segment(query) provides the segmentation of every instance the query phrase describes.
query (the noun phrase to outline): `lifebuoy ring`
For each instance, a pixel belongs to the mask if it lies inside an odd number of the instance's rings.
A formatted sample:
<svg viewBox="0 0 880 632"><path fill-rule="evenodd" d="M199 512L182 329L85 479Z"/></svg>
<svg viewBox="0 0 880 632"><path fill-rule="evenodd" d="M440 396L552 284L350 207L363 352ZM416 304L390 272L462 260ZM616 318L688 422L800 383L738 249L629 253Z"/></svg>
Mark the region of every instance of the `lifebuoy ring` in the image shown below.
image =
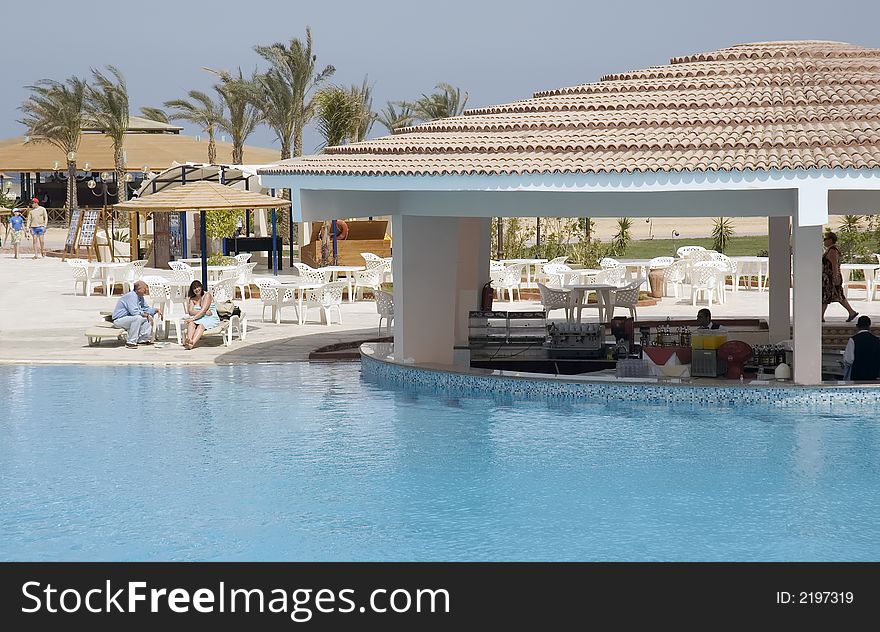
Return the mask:
<svg viewBox="0 0 880 632"><path fill-rule="evenodd" d="M336 220L336 231L338 240L346 240L349 233L349 227L347 223L343 220Z"/></svg>

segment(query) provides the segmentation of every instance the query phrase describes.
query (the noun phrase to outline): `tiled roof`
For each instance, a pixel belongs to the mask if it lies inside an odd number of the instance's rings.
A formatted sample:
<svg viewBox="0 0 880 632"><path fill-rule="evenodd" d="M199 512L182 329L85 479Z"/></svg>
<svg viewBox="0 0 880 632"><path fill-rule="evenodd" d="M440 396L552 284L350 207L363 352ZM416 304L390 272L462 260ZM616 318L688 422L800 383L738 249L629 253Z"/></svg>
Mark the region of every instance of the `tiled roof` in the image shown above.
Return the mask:
<svg viewBox="0 0 880 632"><path fill-rule="evenodd" d="M880 167L880 50L835 42L797 41L745 44L712 52L673 58L669 65L603 76L599 82L535 93L533 98L495 106L468 110L463 115L404 128L395 134L355 144L331 147L321 154L296 158L259 171L264 174L322 175L466 175L548 173L593 173L755 170L789 168L853 168Z"/></svg>

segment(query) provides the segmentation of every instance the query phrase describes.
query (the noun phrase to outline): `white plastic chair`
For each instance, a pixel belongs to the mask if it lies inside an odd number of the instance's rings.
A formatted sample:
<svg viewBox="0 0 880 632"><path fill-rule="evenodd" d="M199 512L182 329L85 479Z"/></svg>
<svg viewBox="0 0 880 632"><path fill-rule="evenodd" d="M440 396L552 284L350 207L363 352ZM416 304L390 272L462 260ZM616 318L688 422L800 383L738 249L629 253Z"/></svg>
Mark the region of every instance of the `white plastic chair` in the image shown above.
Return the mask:
<svg viewBox="0 0 880 632"><path fill-rule="evenodd" d="M617 287L624 285L626 277L626 269L623 265L618 267L609 267L599 271L595 277L594 283L597 284L613 285Z"/></svg>
<svg viewBox="0 0 880 632"><path fill-rule="evenodd" d="M700 251L704 251L706 249L704 247L695 245L688 246L683 246L677 249L677 254L679 258L687 258L694 252Z"/></svg>
<svg viewBox="0 0 880 632"><path fill-rule="evenodd" d="M552 287L549 287L542 283L537 283L541 299L541 303L545 311L548 315L552 310L561 309L565 309L565 317L567 322L571 322L573 318L574 304L574 294L572 290Z"/></svg>
<svg viewBox="0 0 880 632"><path fill-rule="evenodd" d="M174 311L173 306L173 289L168 283L166 277L154 276L147 276L142 279L147 285L151 303L153 307L162 309L166 322Z"/></svg>
<svg viewBox="0 0 880 632"><path fill-rule="evenodd" d="M262 305L261 321L265 323L265 309L270 306L272 310L272 319L279 325L281 321L281 307L293 306L299 322L299 313L297 309L297 302L293 288L284 288L280 286L280 282L273 278L255 278L254 283L259 287L259 295Z"/></svg>
<svg viewBox="0 0 880 632"><path fill-rule="evenodd" d="M363 258L364 258L366 267L368 269L384 266L385 262L384 259L373 253L368 252L360 253Z"/></svg>
<svg viewBox="0 0 880 632"><path fill-rule="evenodd" d="M132 290L135 282L142 279L144 274L144 270L147 263L147 260L137 260L131 262L127 268L127 273L124 281L125 287L125 291L128 292Z"/></svg>
<svg viewBox="0 0 880 632"><path fill-rule="evenodd" d="M570 274L572 270L570 266L561 263L553 264L548 263L544 265L543 270L547 280L545 285L549 286L560 287L566 285L566 281L570 278Z"/></svg>
<svg viewBox="0 0 880 632"><path fill-rule="evenodd" d="M553 258L545 263L536 265L536 270L535 279L547 282L548 274L546 271L546 266L551 265L565 264L569 256L561 256Z"/></svg>
<svg viewBox="0 0 880 632"><path fill-rule="evenodd" d="M74 281L74 295L77 295L77 285L83 284L83 296L91 296L93 287L104 286L104 281L100 278L91 276L89 269L89 262L83 259L69 259L67 262L72 270Z"/></svg>
<svg viewBox="0 0 880 632"><path fill-rule="evenodd" d="M307 264L298 262L293 264L293 266L298 272L300 278L307 282L318 283L325 283L329 282L332 273L327 271L323 271L313 268Z"/></svg>
<svg viewBox="0 0 880 632"><path fill-rule="evenodd" d="M670 256L659 256L651 259L648 264L648 269L655 268L665 268L671 265L675 262L675 258Z"/></svg>
<svg viewBox="0 0 880 632"><path fill-rule="evenodd" d="M379 323L378 328L380 337L382 334L382 321L385 319L389 337L392 333L392 326L394 317L393 302L393 294L391 293L379 290L374 293L374 296L379 317Z"/></svg>
<svg viewBox="0 0 880 632"><path fill-rule="evenodd" d="M603 269L620 267L622 264L614 258L608 257L603 257L599 262L599 266Z"/></svg>
<svg viewBox="0 0 880 632"><path fill-rule="evenodd" d="M504 301L504 292L507 291L511 301L514 301L514 290L519 297L523 269L525 264L515 264L507 266L499 277L497 281L493 281L493 287L499 291L499 298Z"/></svg>
<svg viewBox="0 0 880 632"><path fill-rule="evenodd" d="M342 299L344 289L347 288L347 283L343 281L328 283L319 289L306 290L304 306L304 316L303 321L307 320L309 308L315 307L321 309L321 322L329 326L331 323L331 317L334 307L338 317L338 324L342 325L341 310Z"/></svg>
<svg viewBox="0 0 880 632"><path fill-rule="evenodd" d="M234 259L240 264L247 264L250 260L252 256L252 253L241 253L234 256Z"/></svg>
<svg viewBox="0 0 880 632"><path fill-rule="evenodd" d="M615 311L619 307L628 309L632 318L635 320L637 316L636 308L639 295L640 287L644 281L644 279L639 278L614 292L614 307Z"/></svg>
<svg viewBox="0 0 880 632"><path fill-rule="evenodd" d="M691 272L692 276L692 282L691 293L692 305L696 306L699 294L707 300L707 304L711 307L713 298L718 299L718 289L719 271L716 265L712 262L704 262L695 265Z"/></svg>
<svg viewBox="0 0 880 632"><path fill-rule="evenodd" d="M374 295L381 289L381 285L384 277L384 263L383 266L360 271L353 272L353 292L355 299L362 298L364 288L368 288L372 290Z"/></svg>
<svg viewBox="0 0 880 632"><path fill-rule="evenodd" d="M195 270L189 265L183 262L177 261L170 261L168 264L172 271L172 279L176 281L185 281L192 282L195 278Z"/></svg>
<svg viewBox="0 0 880 632"><path fill-rule="evenodd" d="M679 299L679 290L681 290L681 295L684 296L684 283L687 277L688 269L688 265L686 260L677 260L664 270L664 295L669 296L669 286L672 285L672 296Z"/></svg>

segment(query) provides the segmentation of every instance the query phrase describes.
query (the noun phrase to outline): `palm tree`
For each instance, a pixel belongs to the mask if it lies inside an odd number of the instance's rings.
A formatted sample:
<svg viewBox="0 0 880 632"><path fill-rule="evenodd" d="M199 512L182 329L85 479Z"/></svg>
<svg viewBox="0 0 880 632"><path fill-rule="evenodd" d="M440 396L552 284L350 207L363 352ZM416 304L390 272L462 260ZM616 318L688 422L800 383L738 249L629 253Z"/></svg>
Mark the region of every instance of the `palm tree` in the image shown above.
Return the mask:
<svg viewBox="0 0 880 632"><path fill-rule="evenodd" d="M436 92L429 95L423 94L417 101L408 104L412 110L415 119L425 122L459 115L463 112L468 99L468 93L465 91L463 99L460 90L447 83L440 82L435 86Z"/></svg>
<svg viewBox="0 0 880 632"><path fill-rule="evenodd" d="M321 90L314 97L318 130L324 139L323 147L338 145L348 142L359 142L365 138L376 118L376 114L371 111L371 89L366 80L361 86L352 86L348 89L338 86L332 86Z"/></svg>
<svg viewBox="0 0 880 632"><path fill-rule="evenodd" d="M358 119L354 134L351 139L352 142L359 142L364 140L371 130L374 123L377 119L377 114L372 111L372 86L368 85L366 76L360 87L353 85L350 90L352 98L358 106Z"/></svg>
<svg viewBox="0 0 880 632"><path fill-rule="evenodd" d="M271 69L267 72L260 74L256 77L256 88L252 96L254 103L260 111L266 124L275 134L281 146L281 159L290 158L295 126L296 112L294 97L283 77L277 72Z"/></svg>
<svg viewBox="0 0 880 632"><path fill-rule="evenodd" d="M218 127L230 135L232 140L232 162L239 165L243 163L243 154L245 141L263 120L263 115L260 109L254 105L252 98L256 85L256 74L249 80L244 78L239 67L238 78L224 71L207 70L217 75L222 82L213 88L221 98L229 115L218 119Z"/></svg>
<svg viewBox="0 0 880 632"><path fill-rule="evenodd" d="M124 142L129 126L129 99L125 80L120 70L116 66L108 65L109 75L98 70L92 69L94 85L90 86L86 95L86 108L88 116L111 138L113 145L117 187L117 199L124 202L127 198L126 169L124 150Z"/></svg>
<svg viewBox="0 0 880 632"><path fill-rule="evenodd" d="M49 142L67 155L67 184L66 209L72 209L78 206L76 187L76 153L79 146L82 127L85 96L87 88L86 83L80 78L73 76L62 82L51 80L42 80L27 88L32 92L20 108L24 113L24 117L19 122L26 126L28 136L35 142Z"/></svg>
<svg viewBox="0 0 880 632"><path fill-rule="evenodd" d="M208 136L208 164L216 164L216 154L215 133L224 114L224 107L222 102L216 102L208 95L200 91L192 90L188 94L190 100L184 99L177 99L164 102L164 107L176 110L168 116L170 120L184 120L199 126Z"/></svg>
<svg viewBox="0 0 880 632"><path fill-rule="evenodd" d="M168 115L163 109L154 107L145 106L140 108L141 115L145 118L154 121L166 124L170 122Z"/></svg>
<svg viewBox="0 0 880 632"><path fill-rule="evenodd" d="M256 46L255 51L270 63L270 70L260 77L262 97L258 102L265 116L266 121L275 132L282 146L281 159L291 158L291 144L294 157L302 155L302 137L304 127L314 115L315 105L312 95L318 86L335 72L333 65L328 65L320 72L315 74L316 55L312 51L312 37L310 29L306 27L306 43L294 37L288 45L277 43L267 46Z"/></svg>
<svg viewBox="0 0 880 632"><path fill-rule="evenodd" d="M411 126L414 122L414 117L411 104L404 102L388 102L383 110L377 115L377 119L389 132L394 133L401 128Z"/></svg>

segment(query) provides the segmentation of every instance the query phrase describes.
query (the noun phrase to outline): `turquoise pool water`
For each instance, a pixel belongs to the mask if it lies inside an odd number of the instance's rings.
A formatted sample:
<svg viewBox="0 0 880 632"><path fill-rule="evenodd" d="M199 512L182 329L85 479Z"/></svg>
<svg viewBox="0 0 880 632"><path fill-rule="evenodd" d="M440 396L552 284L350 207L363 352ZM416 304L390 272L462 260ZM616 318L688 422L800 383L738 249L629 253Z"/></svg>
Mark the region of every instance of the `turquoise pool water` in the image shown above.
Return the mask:
<svg viewBox="0 0 880 632"><path fill-rule="evenodd" d="M879 560L880 556L880 422L872 409L798 411L668 406L532 402L382 390L361 380L358 364L304 364L193 368L111 367L0 367L5 393L0 425L0 560Z"/></svg>

